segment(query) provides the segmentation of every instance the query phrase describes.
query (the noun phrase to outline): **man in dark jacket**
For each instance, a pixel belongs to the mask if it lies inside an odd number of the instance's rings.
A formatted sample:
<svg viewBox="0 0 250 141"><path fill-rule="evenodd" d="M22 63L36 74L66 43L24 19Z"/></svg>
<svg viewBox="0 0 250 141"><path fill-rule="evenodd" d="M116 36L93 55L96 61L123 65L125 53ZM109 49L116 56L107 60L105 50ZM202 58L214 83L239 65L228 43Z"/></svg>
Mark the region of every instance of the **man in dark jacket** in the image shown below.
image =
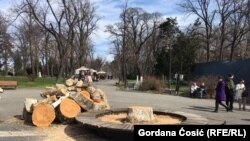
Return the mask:
<svg viewBox="0 0 250 141"><path fill-rule="evenodd" d="M228 76L228 80L226 82L225 86L226 100L226 104L229 108L229 111L233 111L233 107L234 99L235 94L234 93L235 85L233 80L234 76L233 74L229 74Z"/></svg>

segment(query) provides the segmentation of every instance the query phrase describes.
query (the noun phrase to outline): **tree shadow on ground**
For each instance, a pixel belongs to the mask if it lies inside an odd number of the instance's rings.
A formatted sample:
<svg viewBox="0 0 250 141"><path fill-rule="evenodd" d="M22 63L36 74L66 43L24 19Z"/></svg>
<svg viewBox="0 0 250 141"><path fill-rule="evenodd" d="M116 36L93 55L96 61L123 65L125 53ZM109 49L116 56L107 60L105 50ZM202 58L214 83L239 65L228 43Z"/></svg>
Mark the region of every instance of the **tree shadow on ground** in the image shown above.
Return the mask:
<svg viewBox="0 0 250 141"><path fill-rule="evenodd" d="M105 138L106 137L102 137L98 134L100 133L95 132L95 131L88 128L79 123L74 123L76 124L71 124L66 127L64 131L67 135L77 141L113 141Z"/></svg>
<svg viewBox="0 0 250 141"><path fill-rule="evenodd" d="M250 121L250 119L242 119L240 120Z"/></svg>
<svg viewBox="0 0 250 141"><path fill-rule="evenodd" d="M203 106L205 107L201 106L191 106L188 108L185 109L195 110L209 112L214 112L215 108L216 107L210 106Z"/></svg>

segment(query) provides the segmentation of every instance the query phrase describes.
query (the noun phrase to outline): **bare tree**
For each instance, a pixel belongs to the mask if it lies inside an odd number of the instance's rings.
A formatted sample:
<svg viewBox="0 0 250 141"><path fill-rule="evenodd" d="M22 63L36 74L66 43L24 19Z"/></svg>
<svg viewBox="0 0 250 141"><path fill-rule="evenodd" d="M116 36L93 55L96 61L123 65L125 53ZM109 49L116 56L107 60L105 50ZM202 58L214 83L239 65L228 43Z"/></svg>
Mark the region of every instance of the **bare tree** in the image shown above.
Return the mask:
<svg viewBox="0 0 250 141"><path fill-rule="evenodd" d="M9 33L7 32L8 26L8 21L0 12L0 57L3 58L2 62L3 60L4 71L4 75L7 75L9 67L8 66L8 62L10 57L13 55L12 50L12 46L10 42L10 38L11 38Z"/></svg>
<svg viewBox="0 0 250 141"><path fill-rule="evenodd" d="M248 20L246 14L247 9L248 11L247 3L244 1L240 1L234 0L233 3L233 9L237 10L229 17L229 23L228 23L230 30L230 36L229 40L230 46L230 61L232 61L234 56L235 50L242 42L244 40L244 36L248 33L248 29L247 24Z"/></svg>
<svg viewBox="0 0 250 141"><path fill-rule="evenodd" d="M211 46L210 46L212 35L213 23L215 16L216 11L214 9L213 10L210 1L212 0L184 0L179 4L187 13L194 14L199 17L202 21L205 27L205 32L203 36L204 36L206 45L206 61L209 62L210 60L210 50Z"/></svg>
<svg viewBox="0 0 250 141"><path fill-rule="evenodd" d="M84 1L78 0L77 2L78 18L77 23L75 27L76 33L77 31L76 46L76 56L78 57L76 62L76 66L80 67L81 66L85 64L86 64L87 60L88 52L90 51L92 46L91 45L90 39L90 35L96 30L97 26L96 24L100 18L96 15L96 8L88 0Z"/></svg>
<svg viewBox="0 0 250 141"><path fill-rule="evenodd" d="M140 75L142 74L142 68L140 68L140 60L141 56L145 56L143 55L143 51L146 47L146 43L149 42L153 34L155 34L158 25L159 19L159 13L148 13L143 10L139 8L128 8L126 12L126 20L128 28L127 29L127 36L128 40L127 42L131 48L131 52L133 59L134 64L134 68L137 74Z"/></svg>
<svg viewBox="0 0 250 141"><path fill-rule="evenodd" d="M235 8L234 10L232 6L233 4L232 0L226 0L228 1L221 0L223 1L219 0L216 0L217 5L218 7L218 11L220 19L219 27L220 33L219 40L220 38L219 43L219 60L223 60L223 49L226 48L224 44L225 44L226 39L228 35L228 31L226 29L226 25L230 16L237 10Z"/></svg>
<svg viewBox="0 0 250 141"><path fill-rule="evenodd" d="M59 64L59 71L57 76L57 80L60 81L62 77L66 65L65 63L68 58L69 58L71 46L73 43L75 35L74 28L77 22L77 9L73 6L71 5L75 5L75 4L74 0L63 0L59 1L62 3L58 3L57 2L58 6L52 5L51 1L50 0L46 0L42 5L41 2L43 1L36 1L34 2L30 0L26 0L27 5L28 5L31 10L32 11L30 11L33 16L36 22L52 35L54 37L57 44L57 48L58 50L60 63ZM48 14L51 13L50 18L50 19L47 18L47 14ZM41 14L40 10L44 12Z"/></svg>

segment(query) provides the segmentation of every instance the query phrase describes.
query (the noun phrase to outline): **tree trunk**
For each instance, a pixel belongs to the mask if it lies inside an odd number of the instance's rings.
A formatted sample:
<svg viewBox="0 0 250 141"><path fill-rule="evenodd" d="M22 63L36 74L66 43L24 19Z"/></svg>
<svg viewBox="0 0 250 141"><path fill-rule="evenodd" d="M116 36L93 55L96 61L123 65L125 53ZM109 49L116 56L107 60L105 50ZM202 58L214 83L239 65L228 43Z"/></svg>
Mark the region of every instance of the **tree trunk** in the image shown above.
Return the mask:
<svg viewBox="0 0 250 141"><path fill-rule="evenodd" d="M63 76L64 68L63 64L60 63L59 67L59 71L57 77L57 81L55 82L59 83L63 81Z"/></svg>
<svg viewBox="0 0 250 141"><path fill-rule="evenodd" d="M234 39L231 46L230 59L231 62L233 59L234 52L235 46L235 41L236 43L235 39Z"/></svg>

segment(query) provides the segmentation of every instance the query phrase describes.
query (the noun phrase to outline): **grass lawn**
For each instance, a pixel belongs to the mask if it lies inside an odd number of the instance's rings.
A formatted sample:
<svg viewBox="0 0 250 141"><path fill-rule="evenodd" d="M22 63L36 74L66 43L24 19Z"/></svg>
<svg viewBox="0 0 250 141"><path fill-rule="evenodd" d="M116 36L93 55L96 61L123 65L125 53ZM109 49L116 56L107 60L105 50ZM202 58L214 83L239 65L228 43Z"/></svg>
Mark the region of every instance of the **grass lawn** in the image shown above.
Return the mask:
<svg viewBox="0 0 250 141"><path fill-rule="evenodd" d="M55 86L56 82L56 78L54 77L39 78L35 79L35 81L30 80L28 77L24 76L0 76L0 80L13 80L17 81L18 85L17 89L18 88L44 88L48 86Z"/></svg>

